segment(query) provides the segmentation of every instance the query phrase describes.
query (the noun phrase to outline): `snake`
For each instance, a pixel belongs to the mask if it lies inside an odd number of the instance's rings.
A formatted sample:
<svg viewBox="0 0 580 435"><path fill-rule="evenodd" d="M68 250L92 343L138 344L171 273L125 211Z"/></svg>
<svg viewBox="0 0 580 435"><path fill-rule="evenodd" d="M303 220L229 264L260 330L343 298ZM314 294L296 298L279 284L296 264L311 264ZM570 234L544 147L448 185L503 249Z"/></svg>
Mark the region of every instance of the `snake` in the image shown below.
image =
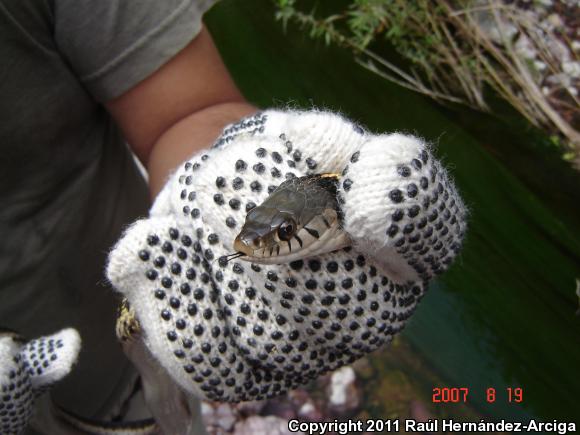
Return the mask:
<svg viewBox="0 0 580 435"><path fill-rule="evenodd" d="M335 173L324 173L290 178L282 183L259 205L248 212L244 223L233 244L236 253L230 255L228 259L236 258L262 264L283 264L324 253L333 251L349 246L352 240L342 227L342 217L338 202L337 188L340 175Z"/></svg>

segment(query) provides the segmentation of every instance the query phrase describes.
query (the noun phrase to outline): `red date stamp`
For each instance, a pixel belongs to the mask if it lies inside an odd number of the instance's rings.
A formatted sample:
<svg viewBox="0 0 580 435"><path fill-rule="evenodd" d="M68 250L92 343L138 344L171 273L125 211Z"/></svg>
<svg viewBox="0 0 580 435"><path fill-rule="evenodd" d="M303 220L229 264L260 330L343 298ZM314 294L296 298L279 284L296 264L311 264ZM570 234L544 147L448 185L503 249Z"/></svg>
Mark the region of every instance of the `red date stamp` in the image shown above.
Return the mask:
<svg viewBox="0 0 580 435"><path fill-rule="evenodd" d="M433 387L432 402L435 403L468 403L470 392L469 388L465 387ZM488 403L494 403L498 400L505 401L509 403L519 403L523 402L523 389L519 387L508 387L503 390L499 390L493 387L488 387L485 392L485 398Z"/></svg>

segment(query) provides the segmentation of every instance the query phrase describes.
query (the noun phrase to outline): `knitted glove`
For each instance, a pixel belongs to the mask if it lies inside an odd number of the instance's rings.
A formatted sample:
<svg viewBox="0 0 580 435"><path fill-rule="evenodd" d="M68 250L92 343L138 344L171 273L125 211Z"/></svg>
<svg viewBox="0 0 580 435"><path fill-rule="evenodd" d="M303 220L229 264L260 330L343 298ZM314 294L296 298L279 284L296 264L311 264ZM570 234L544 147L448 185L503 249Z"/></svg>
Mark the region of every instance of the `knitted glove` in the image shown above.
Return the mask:
<svg viewBox="0 0 580 435"><path fill-rule="evenodd" d="M52 385L68 374L76 360L80 349L80 337L74 329L65 329L55 334L32 340L26 343L17 335L13 333L0 333L0 434L19 434L26 428L33 414L36 399Z"/></svg>
<svg viewBox="0 0 580 435"><path fill-rule="evenodd" d="M451 181L426 144L418 138L397 134L375 136L335 114L320 112L292 112L266 111L227 127L212 149L192 157L172 175L150 211L150 217L132 225L111 253L107 271L109 279L134 308L141 325L147 347L177 383L187 392L213 400L236 401L259 399L276 395L343 365L348 364L388 342L402 329L423 295L430 277L445 270L458 252L465 229L466 210ZM222 256L233 253L233 241L243 225L246 213L264 200L285 178L323 172L343 173L338 191L344 229L351 235L353 247L286 264L265 266L237 260L226 262Z"/></svg>

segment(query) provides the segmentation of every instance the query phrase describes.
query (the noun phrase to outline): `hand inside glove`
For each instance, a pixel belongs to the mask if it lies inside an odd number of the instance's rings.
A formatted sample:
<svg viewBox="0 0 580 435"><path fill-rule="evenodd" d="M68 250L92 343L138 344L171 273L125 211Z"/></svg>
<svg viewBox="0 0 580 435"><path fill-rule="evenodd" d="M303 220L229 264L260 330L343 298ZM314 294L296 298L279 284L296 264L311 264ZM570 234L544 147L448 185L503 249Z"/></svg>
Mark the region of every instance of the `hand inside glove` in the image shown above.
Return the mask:
<svg viewBox="0 0 580 435"><path fill-rule="evenodd" d="M387 343L402 329L424 293L429 279L445 270L459 250L465 229L466 210L446 172L419 138L397 134L374 136L341 117L330 113L266 111L228 127L212 149L191 158L171 176L152 208L149 217L132 225L111 253L107 273L115 288L127 298L140 322L145 345L174 380L187 392L213 400L236 401L259 399L283 393L326 372L351 362ZM288 264L259 264L251 255L224 262L223 256L234 253L234 242L246 220L247 213L262 203L285 180L310 174L340 174L336 187L337 209L341 231L346 233L350 247L327 252L345 244L329 243L326 248L309 251L306 247L322 238L323 226L291 243L296 254ZM280 222L272 222L272 230L276 232ZM279 255L276 250L268 251L269 256ZM268 243L281 242L275 236Z"/></svg>

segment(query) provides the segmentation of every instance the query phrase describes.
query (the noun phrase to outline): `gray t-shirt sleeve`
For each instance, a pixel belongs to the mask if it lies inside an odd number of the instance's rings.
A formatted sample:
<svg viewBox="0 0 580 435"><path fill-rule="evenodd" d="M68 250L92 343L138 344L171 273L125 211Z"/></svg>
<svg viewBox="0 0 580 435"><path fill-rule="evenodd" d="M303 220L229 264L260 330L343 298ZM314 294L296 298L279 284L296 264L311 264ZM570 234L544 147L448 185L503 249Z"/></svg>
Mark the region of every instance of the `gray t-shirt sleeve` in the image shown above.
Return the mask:
<svg viewBox="0 0 580 435"><path fill-rule="evenodd" d="M60 0L54 3L54 36L60 52L79 79L96 99L101 102L110 100L122 94L154 72L188 44L200 32L202 15L217 0Z"/></svg>

